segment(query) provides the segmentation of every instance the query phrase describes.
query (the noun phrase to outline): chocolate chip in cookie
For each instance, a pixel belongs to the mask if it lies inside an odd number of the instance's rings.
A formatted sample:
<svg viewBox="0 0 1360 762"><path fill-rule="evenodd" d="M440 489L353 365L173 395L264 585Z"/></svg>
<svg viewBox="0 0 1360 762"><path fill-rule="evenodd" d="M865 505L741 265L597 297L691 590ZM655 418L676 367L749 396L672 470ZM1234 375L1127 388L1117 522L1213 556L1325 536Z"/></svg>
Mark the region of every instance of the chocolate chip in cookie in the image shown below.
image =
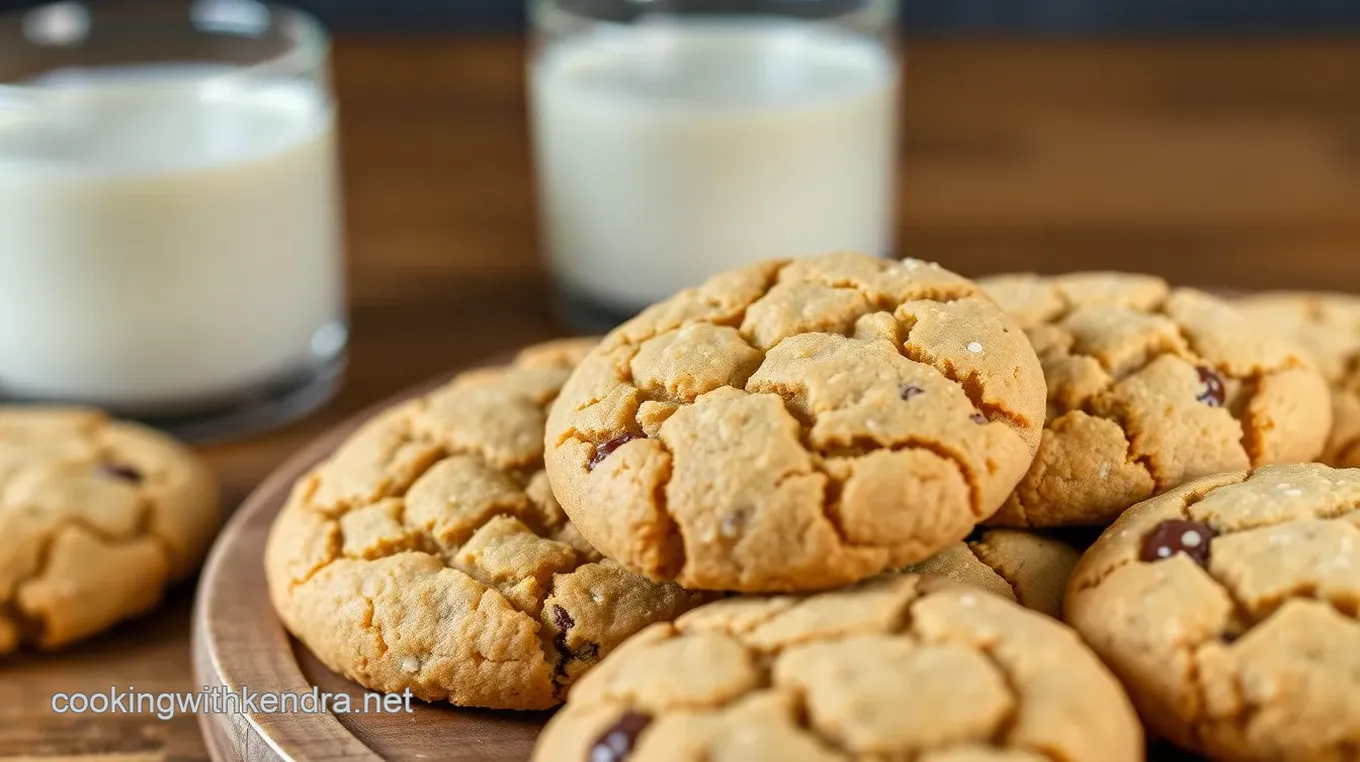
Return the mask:
<svg viewBox="0 0 1360 762"><path fill-rule="evenodd" d="M646 439L645 435L631 432L627 432L597 446L594 456L590 459L588 469L593 470L616 450L625 444L638 439Z"/></svg>
<svg viewBox="0 0 1360 762"><path fill-rule="evenodd" d="M1223 380L1214 370L1200 365L1197 369L1201 387L1196 399L1200 402L1211 407L1222 407L1226 400L1226 392Z"/></svg>
<svg viewBox="0 0 1360 762"><path fill-rule="evenodd" d="M143 474L136 468L129 465L118 463L103 463L98 468L99 473L112 478L122 480L134 484L140 484L143 480Z"/></svg>
<svg viewBox="0 0 1360 762"><path fill-rule="evenodd" d="M652 722L652 718L648 715L631 710L624 713L615 723L602 733L591 748L588 757L589 762L623 762L630 757L639 736Z"/></svg>
<svg viewBox="0 0 1360 762"><path fill-rule="evenodd" d="M1173 557L1178 553L1183 553L1202 566L1208 563L1210 551L1210 542L1217 534L1213 528L1204 523L1186 520L1173 519L1161 522L1144 536L1140 553L1140 559L1145 562L1153 562Z"/></svg>
<svg viewBox="0 0 1360 762"><path fill-rule="evenodd" d="M564 634L568 630L575 626L575 621L565 609L558 605L553 605L550 610L553 621L559 630Z"/></svg>

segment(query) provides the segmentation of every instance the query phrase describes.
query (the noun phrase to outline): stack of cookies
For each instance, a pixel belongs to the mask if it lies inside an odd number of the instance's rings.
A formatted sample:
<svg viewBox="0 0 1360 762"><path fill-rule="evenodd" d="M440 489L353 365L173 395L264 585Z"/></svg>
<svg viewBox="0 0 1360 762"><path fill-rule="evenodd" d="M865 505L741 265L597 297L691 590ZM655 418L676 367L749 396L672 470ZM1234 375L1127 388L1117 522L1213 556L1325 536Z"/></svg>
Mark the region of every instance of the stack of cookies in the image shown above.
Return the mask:
<svg viewBox="0 0 1360 762"><path fill-rule="evenodd" d="M1356 433L1333 434L1328 373L1293 338L1216 298L1149 277L1103 274L997 277L978 285L929 263L840 254L735 269L650 308L597 342L576 340L531 348L507 366L474 371L374 419L298 485L272 531L266 556L272 599L285 624L330 666L367 687L478 707L539 710L567 701L540 737L535 759L604 762L671 760L911 760L937 762L1144 760L1144 730L1215 759L1356 759L1360 736L1360 473L1309 462L1354 456Z"/></svg>

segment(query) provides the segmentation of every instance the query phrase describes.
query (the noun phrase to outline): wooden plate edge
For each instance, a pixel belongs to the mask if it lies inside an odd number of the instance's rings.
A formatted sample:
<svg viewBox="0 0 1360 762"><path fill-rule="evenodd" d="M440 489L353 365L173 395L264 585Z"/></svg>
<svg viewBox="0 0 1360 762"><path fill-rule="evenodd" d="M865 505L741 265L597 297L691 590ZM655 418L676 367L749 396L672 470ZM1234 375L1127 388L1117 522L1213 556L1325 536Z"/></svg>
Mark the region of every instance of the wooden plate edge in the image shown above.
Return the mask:
<svg viewBox="0 0 1360 762"><path fill-rule="evenodd" d="M241 587L240 583L222 583L219 578L229 560L239 555L249 555L263 582L263 547L242 547L242 536L258 522L270 523L295 481L327 456L348 435L379 412L442 385L459 372L509 359L507 355L498 355L425 381L366 407L328 430L277 467L250 493L219 534L205 562L195 594L191 628L191 667L195 682L206 687L220 686L229 690L271 682L303 694L313 688L292 656L289 634L271 611L256 633L262 642L274 642L276 647L258 649L269 662L269 669L238 669L238 662L224 660L216 642L208 633L208 624L220 618L232 599L232 591ZM351 760L381 760L380 756L356 738L333 714L283 715L244 712L227 715L200 714L198 721L210 754L215 759L285 760L318 759L314 751L319 739L333 745L324 758ZM306 717L306 722L280 719Z"/></svg>

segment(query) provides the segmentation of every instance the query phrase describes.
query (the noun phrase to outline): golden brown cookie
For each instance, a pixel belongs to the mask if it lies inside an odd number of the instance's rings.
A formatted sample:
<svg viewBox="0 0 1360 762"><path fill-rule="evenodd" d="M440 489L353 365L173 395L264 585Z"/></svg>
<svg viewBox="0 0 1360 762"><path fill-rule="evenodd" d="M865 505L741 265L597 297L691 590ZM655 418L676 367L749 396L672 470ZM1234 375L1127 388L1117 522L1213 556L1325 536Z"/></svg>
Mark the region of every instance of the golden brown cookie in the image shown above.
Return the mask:
<svg viewBox="0 0 1360 762"><path fill-rule="evenodd" d="M913 760L917 762L1131 762L1143 760L1142 730L1124 693L1108 671L1068 627L1000 598L938 579L886 574L843 590L802 597L732 598L704 606L671 623L655 625L634 636L577 685L568 702L541 734L534 759L628 762L846 762L854 760Z"/></svg>
<svg viewBox="0 0 1360 762"><path fill-rule="evenodd" d="M574 340L529 348L512 365L468 371L436 391L376 416L298 484L271 531L265 557L272 598L283 623L327 665L368 688L394 692L406 689L425 700L491 708L540 709L558 704L571 682L623 639L648 624L676 616L704 599L670 584L656 584L601 559L582 539L558 506L542 470L542 433L547 409L576 361L592 342Z"/></svg>
<svg viewBox="0 0 1360 762"><path fill-rule="evenodd" d="M980 280L981 285L1023 325L1043 364L1048 390L1048 413L1038 454L1032 467L991 523L1015 526L1106 525L1128 506L1200 476L1265 464L1310 461L1320 453L1331 422L1325 382L1300 347L1272 333L1260 331L1226 302L1193 289L1172 289L1158 277L1114 273L1083 273L1061 276L1009 275Z"/></svg>
<svg viewBox="0 0 1360 762"><path fill-rule="evenodd" d="M1023 530L995 528L975 532L973 536L917 564L904 568L904 572L944 578L983 589L1055 618L1061 618L1063 599L1068 579L1082 553L1063 542Z"/></svg>
<svg viewBox="0 0 1360 762"><path fill-rule="evenodd" d="M573 374L548 419L547 458L548 475L564 508L592 545L632 570L694 588L769 591L829 588L922 559L962 538L1003 501L1032 458L1043 416L1043 387L1039 365L1023 334L973 283L929 263L888 261L857 254L837 254L801 260L768 262L729 272L655 306L612 332Z"/></svg>
<svg viewBox="0 0 1360 762"><path fill-rule="evenodd" d="M1238 300L1234 304L1262 330L1279 332L1297 341L1311 356L1330 385L1333 415L1333 427L1322 457L1323 461L1336 466L1360 466L1360 296L1316 293L1270 293Z"/></svg>
<svg viewBox="0 0 1360 762"><path fill-rule="evenodd" d="M1069 620L1123 680L1148 725L1176 743L1217 760L1354 760L1360 745L1360 471L1306 463L1205 477L1128 509L1083 557L1070 581L1066 612Z"/></svg>
<svg viewBox="0 0 1360 762"><path fill-rule="evenodd" d="M214 478L204 464L184 446L155 431L136 424L112 420L98 411L74 408L0 407L0 655L26 644L53 650L155 608L168 586L194 572L222 521Z"/></svg>

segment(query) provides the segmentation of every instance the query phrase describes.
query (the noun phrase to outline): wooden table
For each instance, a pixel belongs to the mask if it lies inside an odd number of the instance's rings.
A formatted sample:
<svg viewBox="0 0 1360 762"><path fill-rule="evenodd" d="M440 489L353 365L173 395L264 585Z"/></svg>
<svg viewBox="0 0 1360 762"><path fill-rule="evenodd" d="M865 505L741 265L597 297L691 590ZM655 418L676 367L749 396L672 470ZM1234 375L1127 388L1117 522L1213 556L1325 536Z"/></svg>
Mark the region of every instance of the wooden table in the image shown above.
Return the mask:
<svg viewBox="0 0 1360 762"><path fill-rule="evenodd" d="M965 40L908 42L908 82L898 237L904 254L937 259L964 273L1017 269L1125 268L1150 270L1182 281L1246 287L1287 286L1360 290L1360 38L1298 40L1037 42ZM288 453L359 407L451 366L561 332L547 306L548 283L537 253L520 40L438 38L342 39L337 50L352 278L352 367L346 388L326 410L280 433L207 451L234 505ZM105 760L204 759L195 717L57 716L48 707L53 692L95 692L114 685L154 691L192 691L187 636L193 586L184 585L160 613L61 655L22 655L0 664L0 757L56 756Z"/></svg>

